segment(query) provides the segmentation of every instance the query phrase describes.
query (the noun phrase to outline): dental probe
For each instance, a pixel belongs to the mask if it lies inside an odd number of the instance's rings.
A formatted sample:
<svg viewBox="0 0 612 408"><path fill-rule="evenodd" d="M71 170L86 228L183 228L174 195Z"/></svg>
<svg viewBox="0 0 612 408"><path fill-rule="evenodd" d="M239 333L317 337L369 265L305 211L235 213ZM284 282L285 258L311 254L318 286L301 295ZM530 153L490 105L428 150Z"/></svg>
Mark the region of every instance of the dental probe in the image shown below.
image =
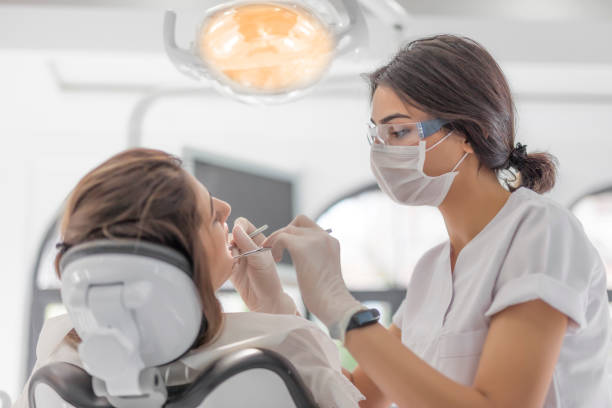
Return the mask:
<svg viewBox="0 0 612 408"><path fill-rule="evenodd" d="M258 228L248 235L249 238L252 238L258 234L268 229L268 225L266 224L264 224L264 225ZM235 248L235 245L228 245L228 249L232 249Z"/></svg>
<svg viewBox="0 0 612 408"><path fill-rule="evenodd" d="M235 259L242 258L242 257L261 252L273 249L270 247L259 247L259 248L245 252L241 254L232 257ZM332 232L332 229L326 229L325 232L330 233Z"/></svg>

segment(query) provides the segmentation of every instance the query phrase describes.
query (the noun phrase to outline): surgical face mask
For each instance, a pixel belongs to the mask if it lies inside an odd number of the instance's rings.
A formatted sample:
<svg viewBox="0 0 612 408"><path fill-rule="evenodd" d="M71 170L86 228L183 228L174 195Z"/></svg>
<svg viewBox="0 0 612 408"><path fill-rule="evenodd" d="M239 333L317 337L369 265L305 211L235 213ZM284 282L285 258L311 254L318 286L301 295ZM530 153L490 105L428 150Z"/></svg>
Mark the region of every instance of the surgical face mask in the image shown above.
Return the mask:
<svg viewBox="0 0 612 408"><path fill-rule="evenodd" d="M380 144L375 144L371 146L370 162L372 171L380 188L394 201L400 204L419 206L424 205L439 206L446 196L458 171L455 171L467 156L466 152L450 172L437 176L428 176L423 171L426 152L432 150L449 137L452 131L427 150L425 141L421 140L417 146L392 146Z"/></svg>

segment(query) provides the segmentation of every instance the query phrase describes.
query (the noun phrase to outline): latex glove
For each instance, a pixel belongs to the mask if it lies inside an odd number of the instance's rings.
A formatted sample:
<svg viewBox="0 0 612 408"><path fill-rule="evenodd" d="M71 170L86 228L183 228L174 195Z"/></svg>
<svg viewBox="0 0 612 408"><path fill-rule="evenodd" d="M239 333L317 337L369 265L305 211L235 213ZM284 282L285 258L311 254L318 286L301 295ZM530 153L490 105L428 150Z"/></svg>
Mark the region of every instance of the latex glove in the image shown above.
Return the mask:
<svg viewBox="0 0 612 408"><path fill-rule="evenodd" d="M272 253L276 261L280 260L284 249L288 250L295 266L300 290L306 307L328 327L331 336L344 342L345 331L350 319L354 313L365 308L349 292L342 277L340 263L340 247L339 242L306 216L300 215L293 220L289 225L273 233L263 242L262 246L272 247Z"/></svg>
<svg viewBox="0 0 612 408"><path fill-rule="evenodd" d="M234 264L230 279L249 309L256 312L283 314L297 314L297 308L292 298L283 291L274 260L270 252L265 251L241 258ZM245 218L239 217L234 223L232 234L232 242L236 248L231 251L234 255L258 248L261 243L265 240L265 236L261 233L250 239L248 235L257 228Z"/></svg>

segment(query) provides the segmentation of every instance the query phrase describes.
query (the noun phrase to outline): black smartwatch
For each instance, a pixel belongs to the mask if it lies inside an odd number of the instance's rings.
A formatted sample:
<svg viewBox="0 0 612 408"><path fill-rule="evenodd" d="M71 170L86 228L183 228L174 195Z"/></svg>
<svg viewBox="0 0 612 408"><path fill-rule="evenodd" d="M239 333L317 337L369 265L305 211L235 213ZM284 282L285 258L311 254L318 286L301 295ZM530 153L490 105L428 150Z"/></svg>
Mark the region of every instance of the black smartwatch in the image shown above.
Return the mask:
<svg viewBox="0 0 612 408"><path fill-rule="evenodd" d="M346 331L347 332L352 329L363 327L373 324L377 323L380 318L380 312L376 309L365 309L357 312L353 315L349 321Z"/></svg>

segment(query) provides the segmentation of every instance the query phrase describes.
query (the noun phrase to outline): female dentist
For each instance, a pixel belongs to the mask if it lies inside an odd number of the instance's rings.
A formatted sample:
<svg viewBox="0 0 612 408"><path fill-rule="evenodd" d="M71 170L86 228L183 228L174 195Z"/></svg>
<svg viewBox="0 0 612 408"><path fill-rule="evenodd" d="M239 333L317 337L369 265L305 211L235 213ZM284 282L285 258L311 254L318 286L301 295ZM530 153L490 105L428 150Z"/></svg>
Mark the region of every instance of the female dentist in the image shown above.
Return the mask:
<svg viewBox="0 0 612 408"><path fill-rule="evenodd" d="M304 215L262 241L278 260L285 248L290 252L298 275L298 281L306 306L343 342L360 365L349 377L366 397L362 407L384 407L395 401L400 407L467 407L471 408L532 407L612 407L606 370L609 315L604 265L576 219L565 208L540 195L553 187L555 178L554 158L546 153L527 154L525 145L514 144L514 107L509 87L499 66L483 47L472 40L446 35L412 41L387 64L370 75L372 88L371 167L382 191L401 205L433 205L441 211L450 239L426 252L417 264L405 298L388 330L377 323L377 312L365 309L348 291L341 276L339 243ZM502 188L497 175L512 167L516 181Z"/></svg>

